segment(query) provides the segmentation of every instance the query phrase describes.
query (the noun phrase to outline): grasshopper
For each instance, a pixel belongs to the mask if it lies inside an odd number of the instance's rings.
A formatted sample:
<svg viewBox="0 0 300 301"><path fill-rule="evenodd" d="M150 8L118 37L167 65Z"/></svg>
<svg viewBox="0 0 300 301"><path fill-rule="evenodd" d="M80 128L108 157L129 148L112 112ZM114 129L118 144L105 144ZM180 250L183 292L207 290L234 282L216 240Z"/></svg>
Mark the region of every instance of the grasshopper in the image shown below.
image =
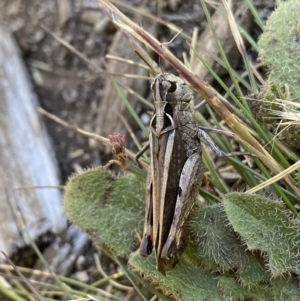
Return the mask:
<svg viewBox="0 0 300 301"><path fill-rule="evenodd" d="M150 146L150 154L151 162L148 172L146 187L146 204L144 228L140 251L141 256L148 256L154 248L157 270L163 273L173 268L178 261L185 248L188 236L187 221L189 215L197 197L205 169L202 157L200 138L204 138L219 156L229 156L218 149L208 135L198 127L194 119L194 111L190 103L193 98L192 91L182 79L172 74L159 74L155 79L151 86L155 109L153 116L150 122L150 132L149 143L137 154L136 158L140 157L145 150Z"/></svg>

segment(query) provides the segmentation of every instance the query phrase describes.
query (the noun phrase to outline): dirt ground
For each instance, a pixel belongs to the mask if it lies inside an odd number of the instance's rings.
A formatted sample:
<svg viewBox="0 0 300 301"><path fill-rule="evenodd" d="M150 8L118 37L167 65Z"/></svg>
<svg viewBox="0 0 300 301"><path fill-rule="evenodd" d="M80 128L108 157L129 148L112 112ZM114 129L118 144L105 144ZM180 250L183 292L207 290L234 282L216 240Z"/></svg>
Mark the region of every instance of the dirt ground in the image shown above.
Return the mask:
<svg viewBox="0 0 300 301"><path fill-rule="evenodd" d="M25 0L0 0L0 22L6 26L13 34L19 46L41 106L43 108L75 126L90 132L97 132L98 109L101 105L105 77L96 75L94 70L75 54L70 51L43 30L39 25L43 24L69 43L78 51L104 70L107 62L105 58L109 48L114 39L117 29L110 23L92 0ZM71 173L79 167L84 168L93 165L105 164L111 157L101 152L98 144L91 140L45 118L45 122L54 147L61 173L61 184L65 183ZM195 26L199 27L199 33L203 30L206 24L205 17L199 1L187 0L189 1L169 0L162 5L159 10L162 19L175 24L191 35ZM189 52L189 47L182 37L178 37L168 46L177 57L182 58L182 52ZM274 1L254 1L261 14L265 20L274 6ZM155 29L157 38L163 42L170 41L174 36L167 27L160 25ZM153 14L157 14L157 7L155 1L142 2L133 0L127 2L133 6L145 5ZM257 25L253 24L250 33L255 40L259 36L260 31ZM239 59L235 63L238 70L244 70ZM147 81L145 97L149 99L149 83ZM257 59L256 55L249 46L249 55L253 55L253 60ZM140 106L138 114L145 114L146 108ZM134 15L130 10L123 8L124 12L133 17ZM160 64L164 70L170 70L161 60ZM119 57L123 56L120 50Z"/></svg>

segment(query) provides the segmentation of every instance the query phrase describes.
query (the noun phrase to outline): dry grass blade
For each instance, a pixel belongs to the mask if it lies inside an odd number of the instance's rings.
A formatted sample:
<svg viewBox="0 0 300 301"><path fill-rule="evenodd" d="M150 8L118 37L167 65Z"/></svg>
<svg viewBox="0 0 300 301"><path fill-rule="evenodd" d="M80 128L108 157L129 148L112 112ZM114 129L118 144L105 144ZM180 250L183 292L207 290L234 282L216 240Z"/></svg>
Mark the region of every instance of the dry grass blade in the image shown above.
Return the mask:
<svg viewBox="0 0 300 301"><path fill-rule="evenodd" d="M16 187L15 190L24 190L39 189L52 188L57 189L64 190L65 186L63 185L53 186L49 186L45 185L43 186L28 186Z"/></svg>
<svg viewBox="0 0 300 301"><path fill-rule="evenodd" d="M255 79L253 75L253 72L257 73L257 72L250 63L248 59L247 58L247 54L245 46L243 40L239 31L237 27L237 24L235 20L229 5L228 1L224 0L222 0L223 4L227 12L229 24L231 28L231 31L233 35L235 42L244 60L244 62L247 68L250 81L253 91L257 91Z"/></svg>
<svg viewBox="0 0 300 301"><path fill-rule="evenodd" d="M273 177L254 187L248 190L247 189L247 193L254 193L276 182L282 179L294 171L298 170L300 167L300 161L299 161L294 164L280 173Z"/></svg>
<svg viewBox="0 0 300 301"><path fill-rule="evenodd" d="M68 42L61 38L48 28L44 25L40 25L40 26L43 30L49 34L56 40L68 49L75 54L81 59L88 65L98 72L98 74L105 75L110 75L119 77L123 77L130 78L148 80L152 78L149 78L151 77L132 74L124 74L107 72L95 64L89 59L76 49L70 44Z"/></svg>
<svg viewBox="0 0 300 301"><path fill-rule="evenodd" d="M9 258L3 251L1 251L4 256L6 259L11 265L14 269L15 271L23 281L25 284L33 293L37 298L38 300L43 301L43 299L42 297L35 289L31 284L22 274L19 270Z"/></svg>
<svg viewBox="0 0 300 301"><path fill-rule="evenodd" d="M112 279L116 279L120 277L124 276L124 272L120 272L117 274L112 275L108 276L103 269L101 265L101 263L98 254L94 254L94 258L98 272L105 278L108 279L109 283L113 286L119 289L130 292L133 291L133 287L124 285Z"/></svg>
<svg viewBox="0 0 300 301"><path fill-rule="evenodd" d="M114 60L122 62L133 65L136 65L149 70L149 66L142 64L136 62L128 59L124 59L120 57L118 57L111 55L107 54L105 57L108 59Z"/></svg>

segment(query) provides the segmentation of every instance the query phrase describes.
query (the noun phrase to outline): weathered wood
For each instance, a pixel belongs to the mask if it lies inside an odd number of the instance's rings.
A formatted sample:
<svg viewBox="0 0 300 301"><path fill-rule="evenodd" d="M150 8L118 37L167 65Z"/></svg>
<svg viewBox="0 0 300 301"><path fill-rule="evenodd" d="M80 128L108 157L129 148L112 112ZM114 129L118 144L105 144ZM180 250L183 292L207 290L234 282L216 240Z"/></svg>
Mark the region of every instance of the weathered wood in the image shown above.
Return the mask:
<svg viewBox="0 0 300 301"><path fill-rule="evenodd" d="M45 188L16 190L17 187L30 186L55 186L59 185L58 169L52 148L44 126L37 112L38 103L31 86L16 43L5 29L0 27L0 158L0 249L10 255L18 248L27 245L29 241L22 226L23 222L33 240L47 232L58 233L66 226L66 219L63 212L61 193L58 189Z"/></svg>

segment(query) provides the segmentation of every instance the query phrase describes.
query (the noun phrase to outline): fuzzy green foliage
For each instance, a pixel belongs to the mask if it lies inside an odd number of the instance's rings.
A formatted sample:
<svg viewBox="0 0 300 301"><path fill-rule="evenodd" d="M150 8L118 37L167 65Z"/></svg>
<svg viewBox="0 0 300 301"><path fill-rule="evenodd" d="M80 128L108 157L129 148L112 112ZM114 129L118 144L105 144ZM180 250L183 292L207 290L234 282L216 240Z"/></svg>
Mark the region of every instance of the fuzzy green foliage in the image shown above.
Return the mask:
<svg viewBox="0 0 300 301"><path fill-rule="evenodd" d="M297 0L291 0L286 2L281 2L276 11L272 13L258 42L260 58L263 64L269 68L268 78L264 86L258 94L250 98L249 103L253 113L260 122L269 124L273 124L272 130L274 131L281 123L289 120L281 117L281 111L300 111L296 108L279 100L288 100L300 103L300 87L299 83L300 65L300 23L299 19L300 11L300 2ZM283 128L278 138L290 147L299 150L300 140L300 125L291 125L293 126Z"/></svg>
<svg viewBox="0 0 300 301"><path fill-rule="evenodd" d="M300 65L300 45L299 41L300 37L300 24L299 20L300 10L300 2L297 0L291 0L286 2L282 2L279 6L276 11L273 12L267 22L263 33L261 36L258 44L259 48L259 54L262 62L270 68L270 73L268 79L269 82L280 84L288 84L293 95L295 101L300 102L300 87L299 83Z"/></svg>
<svg viewBox="0 0 300 301"><path fill-rule="evenodd" d="M267 254L269 268L273 276L276 277L287 272L293 272L300 275L300 233L299 220L293 219L285 214L282 202L276 202L263 197L237 193L227 194L224 200L224 207L228 218L235 231L241 235L249 250L259 250Z"/></svg>
<svg viewBox="0 0 300 301"><path fill-rule="evenodd" d="M88 232L96 242L106 244L121 255L125 255L129 253L133 247L135 233L141 229L143 223L144 197L144 183L139 180L134 176L129 174L124 177L115 177L103 167L93 169L89 169L78 175L72 177L67 183L64 198L64 206L66 214L71 221L84 231Z"/></svg>
<svg viewBox="0 0 300 301"><path fill-rule="evenodd" d="M256 119L263 123L267 124L271 124L275 122L280 122L281 118L273 114L277 111L282 111L282 108L276 99L286 99L287 97L286 92L283 87L275 83L267 83L262 88L259 93L249 100L249 104L251 109L253 113L256 117Z"/></svg>
<svg viewBox="0 0 300 301"><path fill-rule="evenodd" d="M217 276L219 290L220 289L222 292L224 297L228 300L236 301L245 300L249 300L272 301L273 297L271 291L267 286L263 285L258 285L251 288L247 288L243 287L237 283L233 276L231 279L231 277L219 276L218 278Z"/></svg>
<svg viewBox="0 0 300 301"><path fill-rule="evenodd" d="M182 259L176 266L176 267L168 272L166 277L156 271L154 256L150 256L145 259L137 254L130 259L129 264L136 269L141 272L152 281L156 282L166 294L172 294L176 300L195 301L208 300L225 301L217 287L216 275L210 270L203 269L201 270Z"/></svg>
<svg viewBox="0 0 300 301"><path fill-rule="evenodd" d="M217 204L195 211L190 222L190 226L193 237L197 246L197 256L200 258L207 256L216 263L221 271L237 271L239 276L239 281L245 286L250 286L257 285L259 282L268 280L268 274L261 260L250 252L246 250L228 222L222 206L221 204Z"/></svg>
<svg viewBox="0 0 300 301"><path fill-rule="evenodd" d="M156 270L153 254L146 258L141 257L137 252L129 259L129 265L153 282L157 283L166 294L172 294L176 300L192 301L205 300L297 300L297 284L292 277L288 276L291 272L299 274L300 270L300 264L298 258L300 251L299 220L289 218L285 213L282 203L258 196L239 193L233 193L225 196L223 204L216 204L201 208L195 208L189 223L191 232L189 245L183 257L177 265L164 276ZM135 234L142 231L144 204L144 183L132 175L117 177L113 175L104 168L99 168L88 170L71 178L67 184L64 202L66 214L72 222L91 235L97 245L104 243L118 254L127 255L134 249L138 247Z"/></svg>
<svg viewBox="0 0 300 301"><path fill-rule="evenodd" d="M299 296L299 287L298 282L296 279L288 278L276 277L278 278L273 278L271 281L271 287L273 292L274 298L273 300L278 301L284 300L287 301L297 301L300 299Z"/></svg>

